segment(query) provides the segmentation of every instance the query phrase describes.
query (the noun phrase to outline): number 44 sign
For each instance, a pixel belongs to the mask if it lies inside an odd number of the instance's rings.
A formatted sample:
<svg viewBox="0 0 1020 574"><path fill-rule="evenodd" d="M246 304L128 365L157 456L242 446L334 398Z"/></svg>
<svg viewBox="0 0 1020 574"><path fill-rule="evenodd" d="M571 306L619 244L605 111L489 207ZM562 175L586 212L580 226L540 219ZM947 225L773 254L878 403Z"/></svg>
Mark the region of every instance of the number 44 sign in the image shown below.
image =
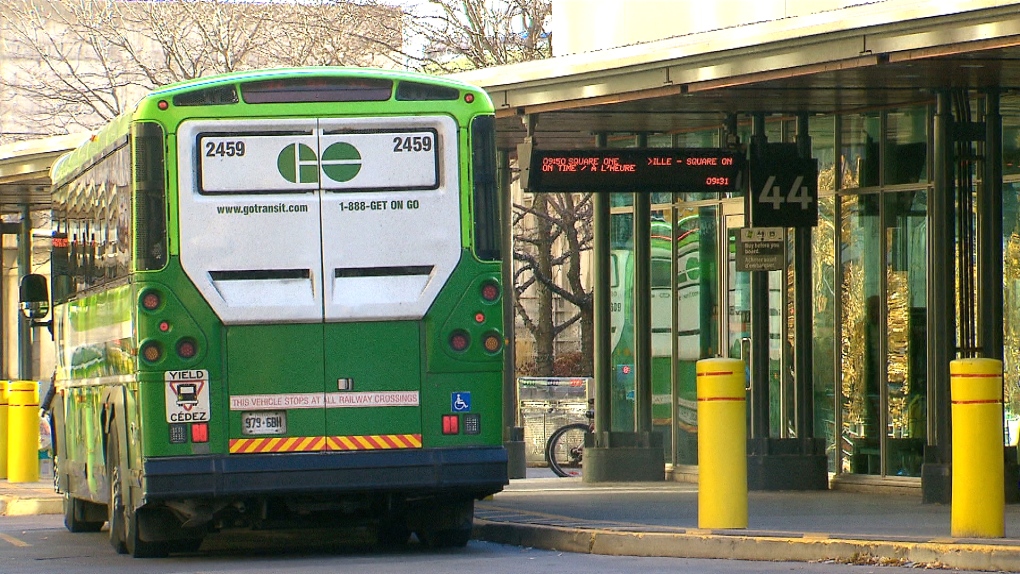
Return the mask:
<svg viewBox="0 0 1020 574"><path fill-rule="evenodd" d="M817 159L798 157L796 144L766 144L759 154L752 149L750 171L750 192L748 197L751 225L755 227L811 227L818 225Z"/></svg>

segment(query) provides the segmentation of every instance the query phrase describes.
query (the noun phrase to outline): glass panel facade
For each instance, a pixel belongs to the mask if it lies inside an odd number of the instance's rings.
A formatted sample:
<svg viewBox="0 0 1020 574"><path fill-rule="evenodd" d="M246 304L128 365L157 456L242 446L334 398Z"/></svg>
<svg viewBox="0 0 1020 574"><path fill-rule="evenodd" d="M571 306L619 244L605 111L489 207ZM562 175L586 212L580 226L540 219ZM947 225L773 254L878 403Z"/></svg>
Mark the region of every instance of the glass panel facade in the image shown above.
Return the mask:
<svg viewBox="0 0 1020 574"><path fill-rule="evenodd" d="M836 445L835 389L836 325L836 308L839 302L835 279L836 275L835 242L836 236L835 197L822 197L819 202L819 225L813 229L812 236L813 245L812 260L813 347L814 437L825 437L827 445ZM829 472L836 472L837 450L831 447L827 450Z"/></svg>
<svg viewBox="0 0 1020 574"><path fill-rule="evenodd" d="M677 211L675 230L676 243L677 331L677 442L674 456L678 464L697 465L697 410L696 363L699 359L718 355L719 323L718 222L718 208L713 205L698 207L680 207Z"/></svg>
<svg viewBox="0 0 1020 574"><path fill-rule="evenodd" d="M881 470L879 417L881 410L880 377L881 330L883 309L881 295L881 268L879 194L844 196L840 198L841 215L838 246L840 258L842 283L841 288L842 319L841 332L841 375L840 404L842 425L840 444L844 454L841 471L863 474L879 474Z"/></svg>
<svg viewBox="0 0 1020 574"><path fill-rule="evenodd" d="M829 472L871 475L920 477L927 427L927 204L929 173L928 106L809 119L812 154L819 162L819 224L812 229L811 281L812 377L813 437L826 439ZM745 225L741 201L715 195L674 194L653 196L651 229L652 385L652 425L664 436L668 462L697 465L696 360L723 355L747 360L750 349L750 274L735 269L736 232ZM612 395L614 432L634 430L633 226L632 194L612 195L611 244L613 262L612 317L613 370ZM768 272L769 310L769 437L798 437L795 353L793 235L790 229L786 272ZM1007 184L1004 201L1007 438L1015 443L1020 429L1020 326L1014 333L1009 325L1020 325L1020 184ZM765 122L769 142L792 141L797 122L787 117ZM719 131L673 135L672 145L695 147L689 143L716 146ZM649 138L648 145L666 145L666 138Z"/></svg>
<svg viewBox="0 0 1020 574"><path fill-rule="evenodd" d="M673 332L672 315L673 311L672 298L673 294L672 283L673 271L672 248L672 224L667 218L667 211L653 209L651 213L650 236L651 257L650 274L650 294L652 363L651 368L652 390L652 418L653 430L662 434L666 460L670 459L672 433L671 429L672 413L672 376Z"/></svg>
<svg viewBox="0 0 1020 574"><path fill-rule="evenodd" d="M840 134L841 148L841 189L847 189L876 186L879 184L879 143L881 139L880 122L880 113L871 113L842 116L842 129Z"/></svg>
<svg viewBox="0 0 1020 574"><path fill-rule="evenodd" d="M1020 174L1020 97L1004 95L1001 99L1000 106L1000 112L1002 116L1002 140L1003 172L1005 176Z"/></svg>
<svg viewBox="0 0 1020 574"><path fill-rule="evenodd" d="M633 346L634 336L633 313L633 213L611 213L610 224L610 243L612 276L610 297L611 305L611 341L613 370L611 383L612 395L612 431L634 431L634 367ZM624 197L632 199L632 194L612 194L612 198Z"/></svg>
<svg viewBox="0 0 1020 574"><path fill-rule="evenodd" d="M885 194L884 214L886 284L884 334L886 345L884 397L886 420L885 468L887 474L902 476L920 476L926 432L926 404L927 388L926 365L926 290L927 244L926 191L918 191Z"/></svg>
<svg viewBox="0 0 1020 574"><path fill-rule="evenodd" d="M913 108L911 109L890 111L886 113L885 147L882 152L884 159L884 185L892 185L916 183L928 181L927 164L927 112L925 108Z"/></svg>
<svg viewBox="0 0 1020 574"><path fill-rule="evenodd" d="M1004 183L1003 190L1003 240L1004 260L1003 264L1004 286L1003 332L1004 338L1004 407L1006 427L1005 432L1005 444L1017 445L1020 434L1020 182Z"/></svg>

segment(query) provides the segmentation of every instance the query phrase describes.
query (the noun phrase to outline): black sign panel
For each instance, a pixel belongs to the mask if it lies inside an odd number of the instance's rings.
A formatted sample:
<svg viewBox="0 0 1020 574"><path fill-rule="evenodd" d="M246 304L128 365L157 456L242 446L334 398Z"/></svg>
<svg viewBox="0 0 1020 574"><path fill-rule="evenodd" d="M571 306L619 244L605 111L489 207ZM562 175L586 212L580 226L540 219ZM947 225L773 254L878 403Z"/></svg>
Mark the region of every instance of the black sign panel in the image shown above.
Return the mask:
<svg viewBox="0 0 1020 574"><path fill-rule="evenodd" d="M732 192L741 191L744 161L741 152L726 149L704 148L652 148L553 150L532 149L528 144L518 147L522 165L521 182L526 191L537 192Z"/></svg>
<svg viewBox="0 0 1020 574"><path fill-rule="evenodd" d="M748 198L751 225L757 227L816 227L818 219L817 159L799 157L795 144L767 144L763 150L751 150L750 187Z"/></svg>

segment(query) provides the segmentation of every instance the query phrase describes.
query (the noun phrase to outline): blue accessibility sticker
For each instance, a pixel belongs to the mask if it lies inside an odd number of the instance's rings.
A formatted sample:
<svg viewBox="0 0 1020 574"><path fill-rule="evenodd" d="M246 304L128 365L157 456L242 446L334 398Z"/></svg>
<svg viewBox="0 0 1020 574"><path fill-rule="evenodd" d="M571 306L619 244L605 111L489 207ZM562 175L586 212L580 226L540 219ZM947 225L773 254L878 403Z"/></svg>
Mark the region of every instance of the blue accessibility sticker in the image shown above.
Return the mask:
<svg viewBox="0 0 1020 574"><path fill-rule="evenodd" d="M471 409L471 392L456 392L451 394L451 411L456 412L469 412Z"/></svg>

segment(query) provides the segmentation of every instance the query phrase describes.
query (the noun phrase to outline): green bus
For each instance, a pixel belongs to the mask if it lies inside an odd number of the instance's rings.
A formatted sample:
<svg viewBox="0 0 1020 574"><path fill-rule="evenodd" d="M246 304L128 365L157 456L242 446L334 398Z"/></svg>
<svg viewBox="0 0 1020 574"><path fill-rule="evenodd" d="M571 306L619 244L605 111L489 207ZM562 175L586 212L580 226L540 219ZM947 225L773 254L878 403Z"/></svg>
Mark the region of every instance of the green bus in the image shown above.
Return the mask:
<svg viewBox="0 0 1020 574"><path fill-rule="evenodd" d="M53 244L50 282L35 274L23 280L22 307L35 320L47 316L51 294L56 355L53 403L56 487L64 496L65 525L72 531L98 531L108 521L111 543L119 552L145 557L198 548L206 535L224 528L343 524L373 525L382 542L406 543L413 534L430 547L464 546L471 533L474 501L499 491L507 484L507 456L502 444L502 370L504 345L493 105L483 90L464 84L423 75L381 70L323 67L249 71L193 80L154 91L53 166Z"/></svg>

